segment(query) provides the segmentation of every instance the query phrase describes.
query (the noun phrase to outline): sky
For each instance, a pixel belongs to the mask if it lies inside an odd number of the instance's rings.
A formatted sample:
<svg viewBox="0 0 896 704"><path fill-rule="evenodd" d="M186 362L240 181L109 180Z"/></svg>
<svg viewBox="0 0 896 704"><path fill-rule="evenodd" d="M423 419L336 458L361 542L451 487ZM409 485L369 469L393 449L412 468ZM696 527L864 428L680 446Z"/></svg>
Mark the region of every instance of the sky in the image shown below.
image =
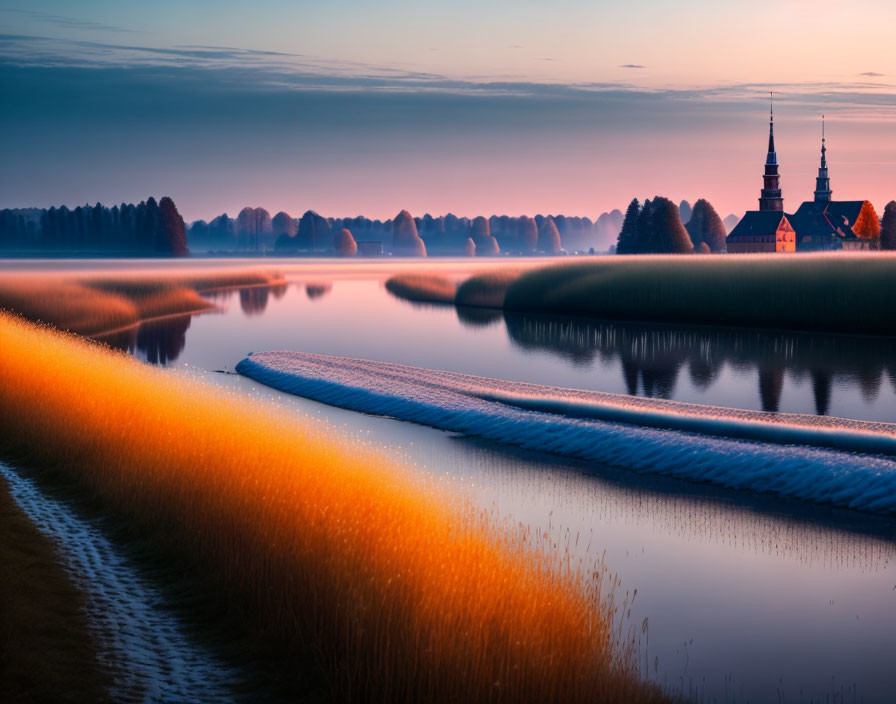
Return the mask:
<svg viewBox="0 0 896 704"><path fill-rule="evenodd" d="M0 208L131 201L170 194L187 220L238 212L245 204L298 215L310 208L331 216L391 217L399 210L463 215L561 213L593 217L638 197L708 198L723 216L756 207L767 140L769 90L776 93L776 137L786 209L810 198L818 164L821 114L826 114L828 156L835 199L870 199L878 210L896 195L896 45L888 36L896 22L896 4L879 0L751 0L632 0L622 2L499 0L402 0L305 2L300 0L213 1L53 0L0 0Z"/></svg>

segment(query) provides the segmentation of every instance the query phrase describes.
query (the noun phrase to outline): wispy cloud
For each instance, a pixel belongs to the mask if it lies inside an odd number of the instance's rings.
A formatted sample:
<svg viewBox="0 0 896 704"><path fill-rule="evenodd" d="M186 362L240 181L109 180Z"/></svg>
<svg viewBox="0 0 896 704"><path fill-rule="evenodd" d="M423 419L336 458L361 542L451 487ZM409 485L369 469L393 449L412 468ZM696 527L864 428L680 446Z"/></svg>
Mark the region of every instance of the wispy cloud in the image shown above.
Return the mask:
<svg viewBox="0 0 896 704"><path fill-rule="evenodd" d="M623 64L618 66L619 68L632 69L645 69L648 67L644 65L634 64Z"/></svg>
<svg viewBox="0 0 896 704"><path fill-rule="evenodd" d="M878 73L878 72L869 71L867 72L863 72L857 75L860 75L858 76L871 77L883 77L887 74Z"/></svg>
<svg viewBox="0 0 896 704"><path fill-rule="evenodd" d="M685 88L651 86L622 81L568 83L523 81L512 77L482 76L455 78L437 74L355 62L331 60L308 55L243 49L237 47L193 45L167 48L7 34L0 34L0 66L70 70L76 68L99 69L164 72L171 85L200 81L220 91L247 92L286 92L291 91L449 94L463 96L533 98L548 100L603 100L603 104L624 103L634 110L648 100L655 105L673 102L690 104L693 110L728 105L741 110L745 103L766 101L769 89L775 91L779 103L809 115L821 108L845 118L896 117L896 86L870 81L763 84L731 84ZM626 64L623 68L644 69L640 64Z"/></svg>
<svg viewBox="0 0 896 704"><path fill-rule="evenodd" d="M0 12L3 12L29 19L35 22L67 29L97 31L115 33L137 33L137 30L130 29L89 20L85 20L69 16L42 12L34 10L15 8L0 8Z"/></svg>

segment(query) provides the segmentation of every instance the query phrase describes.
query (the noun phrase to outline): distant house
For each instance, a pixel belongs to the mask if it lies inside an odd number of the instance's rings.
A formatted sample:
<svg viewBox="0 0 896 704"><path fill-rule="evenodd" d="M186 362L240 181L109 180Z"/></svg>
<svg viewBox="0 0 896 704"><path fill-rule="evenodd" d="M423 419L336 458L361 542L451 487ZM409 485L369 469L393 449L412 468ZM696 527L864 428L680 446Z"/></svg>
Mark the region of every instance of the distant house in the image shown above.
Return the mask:
<svg viewBox="0 0 896 704"><path fill-rule="evenodd" d="M383 252L383 245L382 241L357 241L358 256L367 257L371 257L382 256Z"/></svg>
<svg viewBox="0 0 896 704"><path fill-rule="evenodd" d="M817 251L838 249L851 250L869 249L874 239L879 233L879 219L870 201L836 201L820 202L803 202L796 212L790 217L798 236L797 247L798 251Z"/></svg>
<svg viewBox="0 0 896 704"><path fill-rule="evenodd" d="M748 211L727 237L727 251L733 253L762 252L780 252L870 249L880 232L880 221L870 201L833 201L826 158L826 141L822 122L821 160L813 200L802 203L795 213L789 215L784 213L774 141L772 112L770 116L769 145L758 211Z"/></svg>
<svg viewBox="0 0 896 704"><path fill-rule="evenodd" d="M773 252L785 253L796 251L796 232L787 215L779 211L748 211L727 237L727 249L728 253Z"/></svg>

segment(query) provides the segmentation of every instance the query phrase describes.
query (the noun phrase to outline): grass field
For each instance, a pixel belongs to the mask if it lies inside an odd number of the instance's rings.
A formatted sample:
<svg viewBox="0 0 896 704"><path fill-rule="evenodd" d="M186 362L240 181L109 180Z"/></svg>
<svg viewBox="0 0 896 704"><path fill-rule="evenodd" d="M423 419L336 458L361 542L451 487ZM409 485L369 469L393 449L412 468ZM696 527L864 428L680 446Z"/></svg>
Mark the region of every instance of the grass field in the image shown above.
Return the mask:
<svg viewBox="0 0 896 704"><path fill-rule="evenodd" d="M512 311L613 319L880 334L896 334L896 255L875 252L870 254L766 255L717 256L692 258L671 256L603 257L575 263L550 266L523 273L508 286L502 307Z"/></svg>
<svg viewBox="0 0 896 704"><path fill-rule="evenodd" d="M301 663L312 652L334 699L356 701L633 702L662 700L654 688L639 683L634 648L621 631L614 601L601 592L602 571L578 561L526 527L500 524L432 480L425 480L379 452L281 408L249 400L174 373L159 370L80 339L0 314L0 451L67 477L155 546L192 564L208 583L211 598L226 600L236 625Z"/></svg>

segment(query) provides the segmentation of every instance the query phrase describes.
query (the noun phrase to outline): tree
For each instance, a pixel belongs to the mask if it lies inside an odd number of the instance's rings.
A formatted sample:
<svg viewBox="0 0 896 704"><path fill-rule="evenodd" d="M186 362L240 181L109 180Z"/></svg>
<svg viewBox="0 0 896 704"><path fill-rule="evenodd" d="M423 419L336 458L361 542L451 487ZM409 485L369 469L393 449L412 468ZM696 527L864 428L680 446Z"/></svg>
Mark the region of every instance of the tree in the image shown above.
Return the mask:
<svg viewBox="0 0 896 704"><path fill-rule="evenodd" d="M891 251L896 250L896 201L891 201L885 207L881 224L880 237L880 249L887 250Z"/></svg>
<svg viewBox="0 0 896 704"><path fill-rule="evenodd" d="M638 237L638 223L641 207L637 198L634 198L630 203L626 211L618 237L616 248L616 254L633 254L638 252L636 248Z"/></svg>
<svg viewBox="0 0 896 704"><path fill-rule="evenodd" d="M682 200L678 207L680 217L683 223L687 223L691 220L694 210L690 204L687 200Z"/></svg>
<svg viewBox="0 0 896 704"><path fill-rule="evenodd" d="M472 237L468 237L465 241L464 246L464 255L472 257L476 255L476 245Z"/></svg>
<svg viewBox="0 0 896 704"><path fill-rule="evenodd" d="M187 245L185 224L172 199L166 196L161 199L158 205L159 217L164 245L163 253L173 256L185 256L190 253Z"/></svg>
<svg viewBox="0 0 896 704"><path fill-rule="evenodd" d="M653 202L649 199L645 199L640 211L637 222L636 235L634 243L634 253L651 253L655 251L653 216Z"/></svg>
<svg viewBox="0 0 896 704"><path fill-rule="evenodd" d="M525 215L520 217L519 226L519 241L521 250L526 253L531 253L535 251L538 245L538 229L534 220L530 217Z"/></svg>
<svg viewBox="0 0 896 704"><path fill-rule="evenodd" d="M881 223L872 205L869 201L865 201L862 206L860 212L852 229L855 234L858 238L870 240L870 249L878 249L878 239L881 229Z"/></svg>
<svg viewBox="0 0 896 704"><path fill-rule="evenodd" d="M560 253L562 249L562 244L559 232L552 216L548 216L543 221L538 233L538 249L552 255L556 255Z"/></svg>
<svg viewBox="0 0 896 704"><path fill-rule="evenodd" d="M423 240L419 237L415 221L407 210L402 210L392 222L392 230L393 238L392 249L394 253L400 256L426 256L427 252Z"/></svg>
<svg viewBox="0 0 896 704"><path fill-rule="evenodd" d="M716 253L724 253L726 249L726 241L727 233L723 222L711 204L705 199L701 198L694 205L691 218L685 227L695 249L699 249L702 244L706 244L709 251Z"/></svg>
<svg viewBox="0 0 896 704"><path fill-rule="evenodd" d="M297 240L296 244L298 248L309 250L324 249L328 248L332 242L331 235L331 229L327 220L314 211L308 210L303 215L298 225Z"/></svg>
<svg viewBox="0 0 896 704"><path fill-rule="evenodd" d="M338 256L349 257L357 256L358 250L357 244L350 230L343 228L334 236L333 249Z"/></svg>
<svg viewBox="0 0 896 704"><path fill-rule="evenodd" d="M669 199L657 196L652 200L651 231L650 241L652 245L650 251L657 253L670 253L674 254L693 253L694 247L686 230L682 223L678 207Z"/></svg>

